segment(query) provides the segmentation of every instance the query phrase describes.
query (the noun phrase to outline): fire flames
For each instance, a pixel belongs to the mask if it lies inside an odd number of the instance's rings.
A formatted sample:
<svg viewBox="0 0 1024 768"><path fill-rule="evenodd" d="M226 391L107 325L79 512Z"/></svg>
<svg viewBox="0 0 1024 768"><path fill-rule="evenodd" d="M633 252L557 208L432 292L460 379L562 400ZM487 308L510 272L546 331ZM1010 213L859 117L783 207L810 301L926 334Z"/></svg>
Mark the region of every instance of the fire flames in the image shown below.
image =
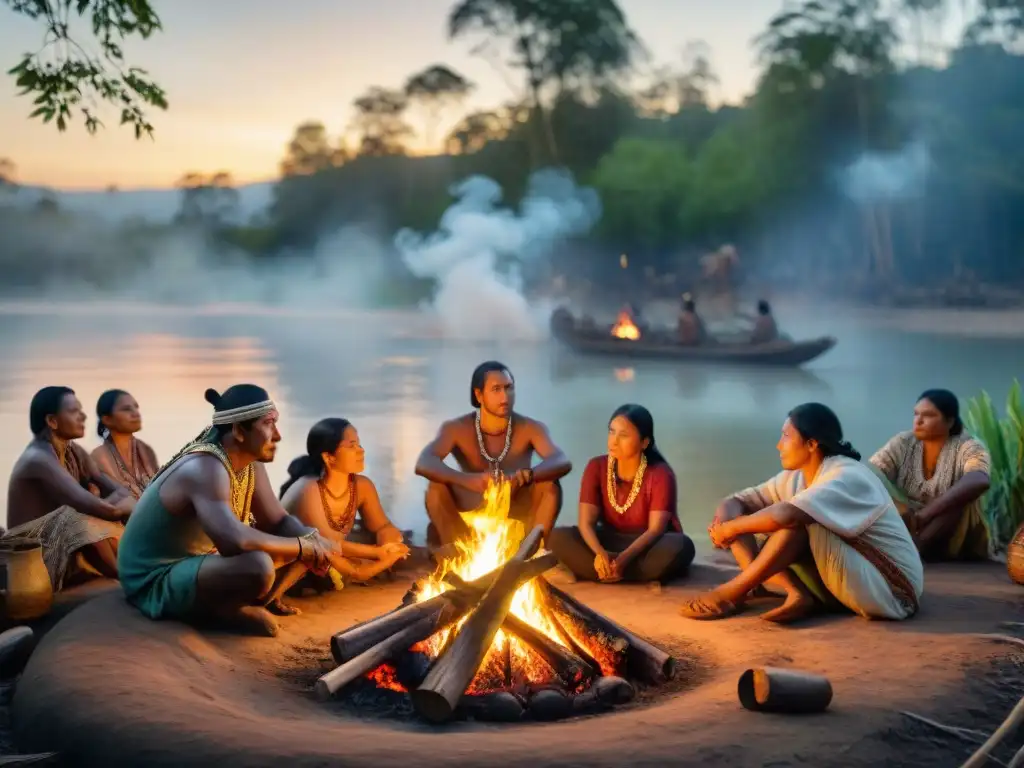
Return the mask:
<svg viewBox="0 0 1024 768"><path fill-rule="evenodd" d="M444 561L438 569L420 585L416 602L421 602L451 589L443 580L451 572L465 581L472 581L503 565L516 551L526 533L523 523L510 517L511 487L509 482L491 483L485 491L482 509L464 516L473 533L467 540L455 543L458 554ZM526 645L503 631L499 630L467 693L479 693L508 686L511 682L529 684L549 682L554 675L549 666ZM510 613L564 647L569 648L569 643L545 609L540 587L533 581L522 584L513 597ZM452 627L438 632L414 648L436 659L452 632L457 633L466 619L464 618ZM380 669L374 678L379 685L394 688L386 671ZM603 665L599 652L595 657ZM584 641L573 634L577 642Z"/></svg>
<svg viewBox="0 0 1024 768"><path fill-rule="evenodd" d="M611 335L617 338L631 340L638 340L641 335L640 330L633 321L629 313L625 311L621 311L618 316L617 320L611 331Z"/></svg>

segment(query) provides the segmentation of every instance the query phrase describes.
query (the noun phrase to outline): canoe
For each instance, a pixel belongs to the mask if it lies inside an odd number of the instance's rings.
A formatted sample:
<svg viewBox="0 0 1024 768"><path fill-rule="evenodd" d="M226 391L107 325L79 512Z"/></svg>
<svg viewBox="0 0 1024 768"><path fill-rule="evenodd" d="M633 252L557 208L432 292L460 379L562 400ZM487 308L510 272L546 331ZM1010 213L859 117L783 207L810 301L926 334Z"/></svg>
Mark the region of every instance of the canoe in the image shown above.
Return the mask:
<svg viewBox="0 0 1024 768"><path fill-rule="evenodd" d="M800 366L818 357L834 347L837 342L834 337L823 337L801 341L779 340L756 345L744 343L714 343L698 346L685 346L675 342L670 333L650 331L638 340L621 339L611 336L609 327L582 329L553 321L552 332L556 340L577 353L631 359L656 359L686 361L717 362L771 366Z"/></svg>

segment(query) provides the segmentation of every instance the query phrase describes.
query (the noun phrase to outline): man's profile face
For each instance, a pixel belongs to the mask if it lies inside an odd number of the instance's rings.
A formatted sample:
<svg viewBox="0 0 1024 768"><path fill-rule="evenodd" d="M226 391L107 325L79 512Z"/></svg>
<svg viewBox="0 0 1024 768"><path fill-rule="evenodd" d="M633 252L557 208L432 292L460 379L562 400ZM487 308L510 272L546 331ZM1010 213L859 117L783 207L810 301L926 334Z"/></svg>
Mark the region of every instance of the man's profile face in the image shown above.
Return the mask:
<svg viewBox="0 0 1024 768"><path fill-rule="evenodd" d="M255 457L257 461L268 463L273 461L276 455L277 444L282 438L277 426L279 417L279 413L275 410L259 418L247 429L239 427L242 437L240 447L247 453Z"/></svg>
<svg viewBox="0 0 1024 768"><path fill-rule="evenodd" d="M86 415L81 403L75 394L65 394L62 400L60 408L57 413L47 417L47 423L53 435L65 440L72 440L82 438L85 434Z"/></svg>
<svg viewBox="0 0 1024 768"><path fill-rule="evenodd" d="M508 417L514 407L515 397L514 382L509 371L498 371L487 373L482 388L475 392L482 409L491 415L503 418Z"/></svg>

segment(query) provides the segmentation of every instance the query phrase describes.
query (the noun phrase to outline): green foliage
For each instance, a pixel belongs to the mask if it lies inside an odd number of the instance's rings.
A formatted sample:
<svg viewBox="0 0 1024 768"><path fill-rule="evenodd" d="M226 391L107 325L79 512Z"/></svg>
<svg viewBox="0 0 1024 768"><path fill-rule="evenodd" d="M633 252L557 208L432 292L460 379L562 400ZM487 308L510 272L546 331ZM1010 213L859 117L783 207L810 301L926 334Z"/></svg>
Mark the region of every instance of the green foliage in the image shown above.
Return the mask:
<svg viewBox="0 0 1024 768"><path fill-rule="evenodd" d="M146 39L161 29L160 19L147 0L0 0L16 13L41 22L45 29L44 47L40 52L23 54L21 61L7 72L13 76L22 96L32 96L35 107L30 116L55 125L59 131L65 131L76 112L81 112L87 132L94 133L103 124L98 114L101 103L111 105L120 110L120 125L132 125L136 139L154 132L146 113L147 106L165 110L168 105L165 92L140 68L126 65L122 46L125 39L135 36ZM71 28L77 18L86 21L99 48L98 55L87 50L73 38Z"/></svg>
<svg viewBox="0 0 1024 768"><path fill-rule="evenodd" d="M991 457L990 489L984 498L983 509L994 546L1000 550L1005 549L1018 527L1024 523L1024 408L1022 404L1020 382L1015 380L1007 397L1005 417L1001 417L986 391L969 401L965 423L969 431L986 445Z"/></svg>

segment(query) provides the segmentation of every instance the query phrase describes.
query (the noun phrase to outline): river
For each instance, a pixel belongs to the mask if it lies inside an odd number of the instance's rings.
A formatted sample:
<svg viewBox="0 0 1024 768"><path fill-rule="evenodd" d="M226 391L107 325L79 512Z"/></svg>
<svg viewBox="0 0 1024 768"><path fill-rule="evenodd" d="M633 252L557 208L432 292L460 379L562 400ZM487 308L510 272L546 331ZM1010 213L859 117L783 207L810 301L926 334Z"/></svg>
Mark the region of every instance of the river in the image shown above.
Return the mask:
<svg viewBox="0 0 1024 768"><path fill-rule="evenodd" d="M800 402L815 400L832 405L843 421L848 438L866 457L896 431L908 428L915 398L926 387L948 387L965 399L985 388L1001 407L1024 352L1024 340L903 332L859 321L835 306L779 315L780 325L796 337L831 334L840 339L836 349L800 370L761 370L710 365L626 364L574 357L547 343L481 345L437 339L425 318L416 312L275 312L239 306L193 309L124 305L56 306L0 303L0 478L6 483L11 467L29 439L28 404L37 388L58 383L76 389L90 416L85 446L97 445L94 404L104 388L128 389L142 405L145 438L165 460L209 422L210 409L201 396L205 388L252 381L269 389L280 407L282 439L277 461L268 467L275 486L284 480L288 460L302 452L308 427L321 416L345 416L358 427L367 453L367 474L377 483L385 508L399 526L422 532L427 521L422 506L424 481L413 474L414 461L441 421L469 410L469 375L477 363L494 357L508 364L517 380L517 410L548 423L554 439L574 461L574 471L566 481L562 522L575 521L579 478L587 459L604 451L608 415L621 403L638 402L655 415L657 443L678 474L681 518L703 549L710 548L702 534L717 499L779 471L775 443L787 410Z"/></svg>

